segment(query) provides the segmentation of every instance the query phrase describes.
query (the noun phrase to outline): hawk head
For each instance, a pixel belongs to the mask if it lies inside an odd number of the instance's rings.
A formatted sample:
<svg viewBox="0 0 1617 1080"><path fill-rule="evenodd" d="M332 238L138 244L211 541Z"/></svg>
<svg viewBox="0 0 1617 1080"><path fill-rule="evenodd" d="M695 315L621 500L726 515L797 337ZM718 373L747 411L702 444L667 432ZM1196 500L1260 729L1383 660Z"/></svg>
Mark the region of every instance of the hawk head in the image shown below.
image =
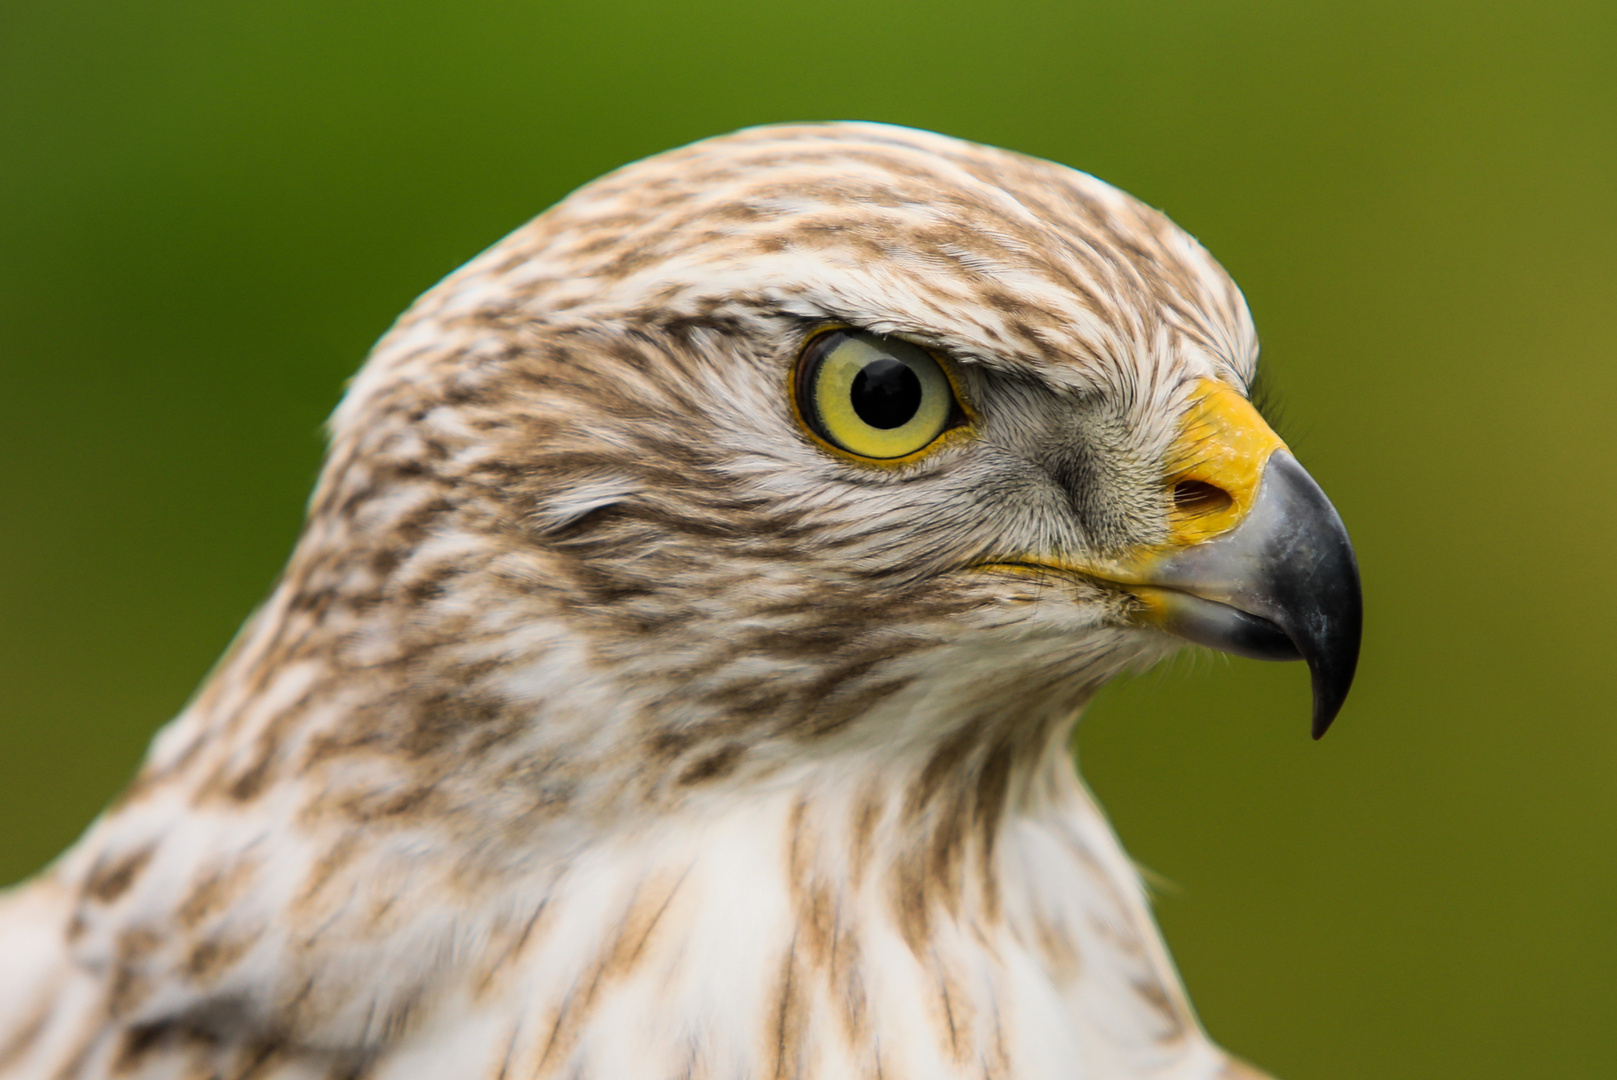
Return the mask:
<svg viewBox="0 0 1617 1080"><path fill-rule="evenodd" d="M292 577L300 596L359 596L389 624L370 644L400 662L449 663L501 701L537 685L559 648L576 651L582 681L610 682L615 714L695 776L728 771L773 742L900 741L983 710L1069 716L1101 680L1190 641L1254 657L1306 660L1313 671L1316 738L1339 710L1356 665L1361 606L1352 547L1331 505L1247 399L1258 346L1243 296L1209 254L1163 216L1093 177L1058 165L925 133L868 123L750 129L634 164L585 187L429 292L383 341L335 418L335 446Z"/></svg>
<svg viewBox="0 0 1617 1080"><path fill-rule="evenodd" d="M287 573L187 711L160 735L131 791L29 897L56 930L34 933L38 992L64 1036L31 1053L131 1076L135 1066L240 1075L272 1059L359 1075L398 1054L492 1052L488 1074L694 1075L860 1075L1072 1075L1240 1075L1195 1027L1128 863L1075 777L1064 739L1080 707L1109 676L1189 642L1312 667L1316 737L1339 710L1356 665L1361 608L1353 550L1331 505L1247 399L1258 347L1241 293L1203 249L1161 215L1086 174L1002 151L884 125L835 124L745 130L632 165L583 188L424 295L379 344L334 417L332 449Z"/></svg>

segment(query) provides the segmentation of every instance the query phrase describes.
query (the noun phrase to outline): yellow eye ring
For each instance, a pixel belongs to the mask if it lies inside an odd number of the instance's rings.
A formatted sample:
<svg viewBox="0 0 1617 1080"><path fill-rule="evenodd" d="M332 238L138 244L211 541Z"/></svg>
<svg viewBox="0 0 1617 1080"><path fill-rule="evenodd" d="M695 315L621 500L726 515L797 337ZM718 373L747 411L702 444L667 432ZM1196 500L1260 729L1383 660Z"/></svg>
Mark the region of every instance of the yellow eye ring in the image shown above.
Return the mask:
<svg viewBox="0 0 1617 1080"><path fill-rule="evenodd" d="M794 382L798 413L813 431L832 446L857 457L880 461L904 458L924 450L964 418L952 384L939 362L921 347L902 340L848 329L827 330L810 341L799 359Z"/></svg>

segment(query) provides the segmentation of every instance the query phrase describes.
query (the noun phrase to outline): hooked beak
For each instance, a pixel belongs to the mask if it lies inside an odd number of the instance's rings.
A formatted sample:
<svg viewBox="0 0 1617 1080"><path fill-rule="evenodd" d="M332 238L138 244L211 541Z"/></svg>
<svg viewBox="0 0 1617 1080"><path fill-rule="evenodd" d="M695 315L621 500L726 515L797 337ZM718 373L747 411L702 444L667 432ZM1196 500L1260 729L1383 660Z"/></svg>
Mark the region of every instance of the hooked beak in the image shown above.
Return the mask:
<svg viewBox="0 0 1617 1080"><path fill-rule="evenodd" d="M1229 532L1162 557L1144 575L1150 582L1130 589L1146 604L1148 619L1168 631L1200 644L1260 660L1306 660L1311 671L1313 695L1312 737L1320 739L1341 709L1354 677L1360 645L1362 603L1356 558L1344 525L1320 487L1287 450L1277 448L1265 463L1256 499L1242 521Z"/></svg>
<svg viewBox="0 0 1617 1080"><path fill-rule="evenodd" d="M1185 415L1174 455L1182 464L1173 479L1176 502L1169 544L1135 562L1119 582L1143 602L1143 620L1199 644L1258 659L1307 661L1313 681L1312 734L1321 738L1339 712L1353 680L1360 646L1362 602L1356 558L1344 524L1324 493L1246 399L1222 383L1204 379Z"/></svg>

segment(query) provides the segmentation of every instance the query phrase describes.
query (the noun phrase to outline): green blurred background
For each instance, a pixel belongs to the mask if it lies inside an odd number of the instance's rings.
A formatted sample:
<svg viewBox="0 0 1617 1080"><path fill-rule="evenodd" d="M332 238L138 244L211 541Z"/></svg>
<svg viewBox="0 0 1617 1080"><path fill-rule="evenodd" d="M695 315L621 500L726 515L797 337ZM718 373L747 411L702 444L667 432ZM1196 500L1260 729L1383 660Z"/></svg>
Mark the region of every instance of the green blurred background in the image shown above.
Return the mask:
<svg viewBox="0 0 1617 1080"><path fill-rule="evenodd" d="M1289 1078L1608 1077L1617 1072L1617 812L1611 479L1617 311L1617 5L1445 3L638 3L123 0L0 5L0 846L0 881L31 873L72 839L130 774L154 728L175 712L269 584L289 548L321 450L319 426L369 345L415 294L569 190L617 164L710 134L765 121L861 117L926 127L1075 164L1163 208L1211 249L1246 289L1291 420L1287 434L1350 523L1362 561L1369 617L1359 686L1327 740L1307 740L1306 673L1298 667L1193 659L1107 690L1079 734L1084 768L1136 858L1162 878L1159 916L1214 1037Z"/></svg>

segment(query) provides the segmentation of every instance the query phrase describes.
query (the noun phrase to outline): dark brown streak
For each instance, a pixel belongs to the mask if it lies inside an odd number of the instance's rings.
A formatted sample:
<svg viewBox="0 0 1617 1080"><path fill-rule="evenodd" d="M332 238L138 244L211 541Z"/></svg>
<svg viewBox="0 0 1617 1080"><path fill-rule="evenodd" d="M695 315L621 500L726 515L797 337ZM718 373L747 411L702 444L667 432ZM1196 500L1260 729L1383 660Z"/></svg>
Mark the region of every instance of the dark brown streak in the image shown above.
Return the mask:
<svg viewBox="0 0 1617 1080"><path fill-rule="evenodd" d="M111 904L128 891L151 860L156 850L156 844L149 844L109 862L99 862L86 878L82 892L87 898L105 904Z"/></svg>

